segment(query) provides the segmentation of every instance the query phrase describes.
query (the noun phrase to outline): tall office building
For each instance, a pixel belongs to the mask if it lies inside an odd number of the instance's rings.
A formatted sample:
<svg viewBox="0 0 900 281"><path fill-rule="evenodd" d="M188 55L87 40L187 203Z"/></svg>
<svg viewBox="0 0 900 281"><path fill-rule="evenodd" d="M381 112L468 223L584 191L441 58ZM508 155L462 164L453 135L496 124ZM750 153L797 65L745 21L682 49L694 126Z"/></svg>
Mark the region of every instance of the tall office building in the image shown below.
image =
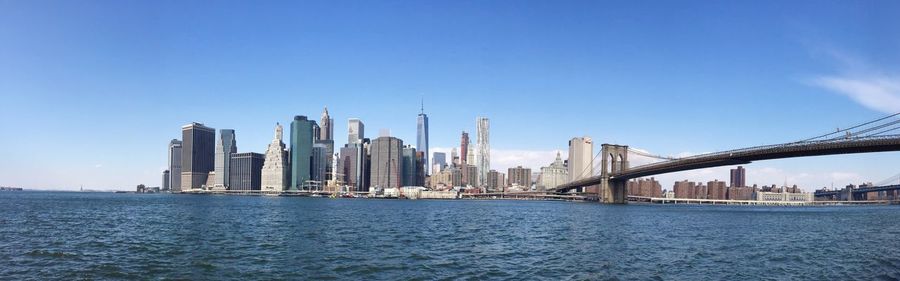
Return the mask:
<svg viewBox="0 0 900 281"><path fill-rule="evenodd" d="M168 160L169 180L170 190L173 192L177 192L181 191L182 163L182 141L175 139L170 141L168 148Z"/></svg>
<svg viewBox="0 0 900 281"><path fill-rule="evenodd" d="M435 152L434 154L433 152L432 163L433 169L439 169L432 172L436 173L440 171L438 170L443 170L447 165L446 158L446 153L440 152Z"/></svg>
<svg viewBox="0 0 900 281"><path fill-rule="evenodd" d="M318 143L323 144L326 149L326 180L331 180L333 177L334 153L335 155L334 137L333 133L334 127L334 119L330 117L326 106L320 120L321 131L320 130Z"/></svg>
<svg viewBox="0 0 900 281"><path fill-rule="evenodd" d="M459 154L456 147L455 149L455 147L451 149L451 156L452 166L461 166Z"/></svg>
<svg viewBox="0 0 900 281"><path fill-rule="evenodd" d="M487 186L488 174L490 170L490 140L489 136L490 128L490 123L488 118L484 117L478 117L476 121L477 133L477 148L476 155L477 159L476 162L479 172L478 186L483 187Z"/></svg>
<svg viewBox="0 0 900 281"><path fill-rule="evenodd" d="M383 136L371 141L370 149L371 155L371 168L370 173L372 187L389 188L401 187L402 152L403 144L402 140L392 137Z"/></svg>
<svg viewBox="0 0 900 281"><path fill-rule="evenodd" d="M261 190L262 171L265 160L265 156L258 153L247 152L245 153L237 153L231 154L231 159L229 163L230 178L229 183L230 183L229 190L244 191L256 191Z"/></svg>
<svg viewBox="0 0 900 281"><path fill-rule="evenodd" d="M424 111L424 101L422 107L417 119L417 150L424 153L424 170L425 174L430 174L429 165L429 129L428 118Z"/></svg>
<svg viewBox="0 0 900 281"><path fill-rule="evenodd" d="M276 123L275 135L272 141L266 150L265 159L261 173L262 180L261 183L261 190L265 191L280 192L289 186L290 181L289 172L289 154L283 141L283 130L282 125Z"/></svg>
<svg viewBox="0 0 900 281"><path fill-rule="evenodd" d="M215 181L214 188L223 190L229 188L230 174L230 162L231 154L237 152L235 136L235 131L232 129L221 129L219 134L220 136L216 144L215 161Z"/></svg>
<svg viewBox="0 0 900 281"><path fill-rule="evenodd" d="M401 176L402 178L402 186L417 186L418 182L417 178L418 176L417 157L417 153L416 149L409 145L406 145L402 150L402 165L399 166L402 170Z"/></svg>
<svg viewBox="0 0 900 281"><path fill-rule="evenodd" d="M338 169L338 174L343 176L343 180L346 185L354 188L353 191L364 192L369 191L369 158L368 153L369 143L368 139L364 139L356 143L345 145L340 151L340 165Z"/></svg>
<svg viewBox="0 0 900 281"><path fill-rule="evenodd" d="M182 165L181 187L182 191L188 191L192 189L206 187L209 174L214 170L215 142L215 129L203 125L195 122L182 127Z"/></svg>
<svg viewBox="0 0 900 281"><path fill-rule="evenodd" d="M328 162L327 159L327 147L323 144L317 143L313 145L311 155L311 163L310 179L316 182L317 187L321 187L325 185L327 178L326 180Z"/></svg>
<svg viewBox="0 0 900 281"><path fill-rule="evenodd" d="M321 127L319 139L322 140L333 140L333 127L334 119L330 117L327 107L325 107L322 114L320 121L320 125Z"/></svg>
<svg viewBox="0 0 900 281"><path fill-rule="evenodd" d="M309 120L304 116L296 116L291 124L291 143L290 147L291 159L291 184L288 190L297 190L305 187L303 186L310 180L312 148L314 139L313 130L314 121Z"/></svg>
<svg viewBox="0 0 900 281"><path fill-rule="evenodd" d="M467 167L469 158L467 158L469 149L468 147L470 142L468 134L464 130L461 135L460 148L460 166L462 169L463 184L469 184L468 177L469 179L468 171Z"/></svg>
<svg viewBox="0 0 900 281"><path fill-rule="evenodd" d="M170 174L169 170L164 170L162 176L162 185L161 190L164 191L169 190L171 189L170 180Z"/></svg>
<svg viewBox="0 0 900 281"><path fill-rule="evenodd" d="M348 122L348 144L354 144L365 138L365 133L364 135L365 128L364 124L360 119L354 118L350 118Z"/></svg>
<svg viewBox="0 0 900 281"><path fill-rule="evenodd" d="M745 169L741 166L739 166L735 169L731 169L730 172L730 181L731 187L746 187L746 173Z"/></svg>
<svg viewBox="0 0 900 281"><path fill-rule="evenodd" d="M555 161L548 166L541 168L541 176L538 185L546 189L553 189L560 185L567 183L568 177L568 171L564 161L561 158L560 152L558 152Z"/></svg>
<svg viewBox="0 0 900 281"><path fill-rule="evenodd" d="M578 137L574 138L569 141L568 177L569 182L590 177L594 174L593 163L593 142L590 137L584 136L586 137Z"/></svg>

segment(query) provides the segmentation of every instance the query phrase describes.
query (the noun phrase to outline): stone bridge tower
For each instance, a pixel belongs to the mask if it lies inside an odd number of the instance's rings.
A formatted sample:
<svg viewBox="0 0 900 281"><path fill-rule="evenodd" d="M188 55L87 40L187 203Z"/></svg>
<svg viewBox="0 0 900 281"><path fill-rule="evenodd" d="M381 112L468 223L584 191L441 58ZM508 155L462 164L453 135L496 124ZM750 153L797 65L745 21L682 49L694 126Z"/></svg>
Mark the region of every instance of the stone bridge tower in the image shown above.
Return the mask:
<svg viewBox="0 0 900 281"><path fill-rule="evenodd" d="M600 173L602 181L598 189L598 194L601 203L610 204L626 204L626 190L627 180L617 180L613 176L629 169L628 154L628 146L608 144L602 144L601 153L601 169Z"/></svg>

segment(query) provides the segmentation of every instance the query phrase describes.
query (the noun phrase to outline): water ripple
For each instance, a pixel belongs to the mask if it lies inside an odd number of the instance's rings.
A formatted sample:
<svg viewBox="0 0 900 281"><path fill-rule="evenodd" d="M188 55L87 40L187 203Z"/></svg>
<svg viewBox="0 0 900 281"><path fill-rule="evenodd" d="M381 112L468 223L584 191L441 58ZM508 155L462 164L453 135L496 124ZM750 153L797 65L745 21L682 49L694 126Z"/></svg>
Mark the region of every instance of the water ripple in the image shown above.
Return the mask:
<svg viewBox="0 0 900 281"><path fill-rule="evenodd" d="M560 202L350 200L224 196L199 196L32 192L0 193L0 274L0 280L144 279L169 280L319 279L408 280L813 280L900 280L900 253L894 249L900 229L896 221L900 207L804 208L710 206L609 206Z"/></svg>

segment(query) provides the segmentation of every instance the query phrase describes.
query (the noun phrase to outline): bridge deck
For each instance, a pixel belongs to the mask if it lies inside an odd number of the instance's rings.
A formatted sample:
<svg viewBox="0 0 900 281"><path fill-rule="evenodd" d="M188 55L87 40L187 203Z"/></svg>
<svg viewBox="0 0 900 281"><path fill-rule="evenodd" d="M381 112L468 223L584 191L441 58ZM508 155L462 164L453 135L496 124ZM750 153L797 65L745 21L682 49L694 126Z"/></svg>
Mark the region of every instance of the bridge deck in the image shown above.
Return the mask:
<svg viewBox="0 0 900 281"><path fill-rule="evenodd" d="M620 181L660 174L713 167L747 164L755 161L799 157L891 151L900 151L900 135L885 136L792 143L755 147L693 156L639 166L628 169L624 171L610 174L609 180ZM600 184L604 179L599 175L562 185L555 190L561 192L576 188Z"/></svg>

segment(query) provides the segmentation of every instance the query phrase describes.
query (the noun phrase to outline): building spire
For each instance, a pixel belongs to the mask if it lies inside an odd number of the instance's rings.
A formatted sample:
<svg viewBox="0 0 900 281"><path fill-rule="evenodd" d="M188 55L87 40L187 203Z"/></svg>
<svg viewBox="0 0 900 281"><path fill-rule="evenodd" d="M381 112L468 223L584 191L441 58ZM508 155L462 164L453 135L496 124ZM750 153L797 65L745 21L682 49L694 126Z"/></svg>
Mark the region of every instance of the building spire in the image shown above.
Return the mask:
<svg viewBox="0 0 900 281"><path fill-rule="evenodd" d="M423 114L424 114L424 97L421 98L421 102L420 113Z"/></svg>

